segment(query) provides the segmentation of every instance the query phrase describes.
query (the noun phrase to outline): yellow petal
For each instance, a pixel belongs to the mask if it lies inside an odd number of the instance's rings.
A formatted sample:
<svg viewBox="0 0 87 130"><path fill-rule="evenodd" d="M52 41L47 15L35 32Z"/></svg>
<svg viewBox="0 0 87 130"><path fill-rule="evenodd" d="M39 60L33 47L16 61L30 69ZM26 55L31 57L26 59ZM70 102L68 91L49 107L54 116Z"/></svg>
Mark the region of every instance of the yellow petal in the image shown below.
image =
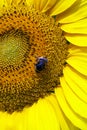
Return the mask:
<svg viewBox="0 0 87 130"><path fill-rule="evenodd" d="M34 5L34 0L26 0L27 5L30 6Z"/></svg>
<svg viewBox="0 0 87 130"><path fill-rule="evenodd" d="M56 99L55 101L55 96L51 96L53 97L48 99L50 102L50 104L53 100L53 104L52 105L54 109L55 107L55 112L58 119L61 127L62 129L62 130L66 129L64 130L70 130L68 124L66 120L66 118L59 105L57 101Z"/></svg>
<svg viewBox="0 0 87 130"><path fill-rule="evenodd" d="M67 9L71 6L72 6L72 4L77 0L58 0L54 7L52 8L50 12L51 16L60 14L61 13Z"/></svg>
<svg viewBox="0 0 87 130"><path fill-rule="evenodd" d="M33 0L34 2L34 7L36 10L40 10L40 4L41 0Z"/></svg>
<svg viewBox="0 0 87 130"><path fill-rule="evenodd" d="M65 80L68 85L69 88L70 86L71 92L72 90L74 94L78 96L77 97L83 101L83 102L87 104L87 77L82 75L73 69L69 66L68 65L64 68L63 72Z"/></svg>
<svg viewBox="0 0 87 130"><path fill-rule="evenodd" d="M61 23L67 23L74 22L83 18L87 17L87 12L86 14L87 10L87 0L77 0L77 3L76 1L74 5L73 3L73 6L65 11L64 13L60 14L57 18L57 20Z"/></svg>
<svg viewBox="0 0 87 130"><path fill-rule="evenodd" d="M54 99L53 96L55 95L51 95L43 99L41 99L37 102L39 103L34 104L33 106L29 108L25 108L22 112L15 112L12 114L11 115L6 113L0 112L0 129L3 130L60 130L60 126L59 122L58 117L56 114L58 106L57 105L57 101L56 96ZM50 97L50 101L49 99ZM55 100L55 104L54 103ZM52 105L53 103L54 105Z"/></svg>
<svg viewBox="0 0 87 130"><path fill-rule="evenodd" d="M3 130L17 130L15 125L15 128L14 126L12 118L11 120L11 115L8 114L4 112L0 112L0 129ZM20 122L20 121L19 120L19 122Z"/></svg>
<svg viewBox="0 0 87 130"><path fill-rule="evenodd" d="M70 42L75 45L80 46L87 46L87 35L86 34L82 35L78 34L65 34L65 38Z"/></svg>
<svg viewBox="0 0 87 130"><path fill-rule="evenodd" d="M87 47L81 47L73 45L70 45L69 50L68 48L69 54L69 56L79 55L80 57L80 55L83 56L87 56Z"/></svg>
<svg viewBox="0 0 87 130"><path fill-rule="evenodd" d="M87 34L87 18L80 20L76 22L68 24L63 24L61 27L61 29L65 31L65 32L72 33L86 34Z"/></svg>
<svg viewBox="0 0 87 130"><path fill-rule="evenodd" d="M81 117L74 112L70 107L65 98L63 91L61 87L57 87L59 88L55 89L55 92L59 103L61 108L66 116L72 123L72 124L81 129L86 130L87 126L87 120L86 119ZM66 85L63 81L62 85L66 86ZM79 107L80 109L80 106Z"/></svg>
<svg viewBox="0 0 87 130"><path fill-rule="evenodd" d="M46 3L47 3L47 0L41 0L43 1L39 0L32 0L34 1L34 5L35 9L41 11Z"/></svg>
<svg viewBox="0 0 87 130"><path fill-rule="evenodd" d="M77 128L67 119L59 105L59 104L56 99L55 95L52 95L51 98L48 99L48 102L49 100L52 105L54 109L55 107L55 112L60 124L60 128L63 130L78 130L78 128ZM52 102L53 100L53 104Z"/></svg>
<svg viewBox="0 0 87 130"><path fill-rule="evenodd" d="M79 72L87 76L87 55L83 56L79 55L74 55L76 56L72 56L67 59L66 62L75 69Z"/></svg>
<svg viewBox="0 0 87 130"><path fill-rule="evenodd" d="M64 95L66 99L66 100L69 104L72 110L80 116L87 119L87 103L86 103L79 98L74 92L71 87L71 84L75 85L74 84L72 80L69 81L72 81L67 83L65 79L65 77L62 77L60 80L62 88L63 88Z"/></svg>
<svg viewBox="0 0 87 130"><path fill-rule="evenodd" d="M45 12L50 9L56 4L57 0L52 0L54 1L50 0L41 0L41 4L40 7L42 7L42 10L40 11ZM45 1L46 1L46 2L45 3Z"/></svg>
<svg viewBox="0 0 87 130"><path fill-rule="evenodd" d="M57 0L51 1L53 0L36 0L38 1L34 0L32 1L34 1L34 5L35 9L36 9L42 12L46 12L48 10L53 7Z"/></svg>
<svg viewBox="0 0 87 130"><path fill-rule="evenodd" d="M42 11L47 2L47 0L41 0L40 3L40 11Z"/></svg>
<svg viewBox="0 0 87 130"><path fill-rule="evenodd" d="M37 126L37 130L55 130L53 129L58 130L60 130L60 126L58 118L56 114L55 108L56 110L57 108L56 109L57 105L56 103L54 108L52 104L54 104L54 99L53 101L52 95L48 97L42 100L39 100L39 101L35 108L34 109L35 112L34 113L36 114L36 120L35 121ZM49 101L49 97L50 99L52 101ZM35 116L34 116L33 121L35 117ZM56 97L55 100L56 102ZM36 126L34 129L35 130ZM33 123L32 124L33 126Z"/></svg>

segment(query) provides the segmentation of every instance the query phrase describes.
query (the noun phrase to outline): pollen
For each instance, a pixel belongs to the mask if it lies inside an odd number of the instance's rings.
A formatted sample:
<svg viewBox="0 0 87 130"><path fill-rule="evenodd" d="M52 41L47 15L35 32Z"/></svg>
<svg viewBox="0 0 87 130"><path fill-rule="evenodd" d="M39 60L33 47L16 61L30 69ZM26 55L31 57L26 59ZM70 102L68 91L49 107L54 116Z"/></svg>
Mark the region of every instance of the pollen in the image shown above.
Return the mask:
<svg viewBox="0 0 87 130"><path fill-rule="evenodd" d="M59 77L62 76L63 70L68 53L68 46L67 42L64 37L62 31L58 25L56 25L54 18L53 18L49 16L49 17L45 14L38 11L37 11L31 7L20 6L18 7L11 7L8 9L4 9L0 18L0 110L2 111L6 111L9 113L11 113L15 111L22 111L24 107L29 107L35 103L40 99L38 98L43 98L48 95L54 92L54 88L58 86L60 83ZM44 69L41 69L41 71L37 72L35 66L37 62L38 57L45 57L48 61L46 64Z"/></svg>

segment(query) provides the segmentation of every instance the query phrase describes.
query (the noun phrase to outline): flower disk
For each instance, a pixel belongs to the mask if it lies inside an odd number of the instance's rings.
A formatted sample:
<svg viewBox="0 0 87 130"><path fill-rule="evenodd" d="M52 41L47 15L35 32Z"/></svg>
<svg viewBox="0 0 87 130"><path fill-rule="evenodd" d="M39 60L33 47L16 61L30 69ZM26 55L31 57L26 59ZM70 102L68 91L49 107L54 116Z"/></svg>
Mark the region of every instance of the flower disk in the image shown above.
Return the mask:
<svg viewBox="0 0 87 130"><path fill-rule="evenodd" d="M54 19L49 17L44 14L39 12L32 8L24 8L20 6L21 7L13 7L8 10L3 10L3 12L0 19L0 110L9 112L10 113L22 110L25 106L30 106L41 98L53 92L54 92L54 88L58 86L60 84L59 79L60 76L62 76L62 72L65 61L67 57L67 53L68 45L66 41L60 28L55 24L55 20ZM37 57L46 57L48 61L44 69L38 72L36 71L35 66L37 62Z"/></svg>

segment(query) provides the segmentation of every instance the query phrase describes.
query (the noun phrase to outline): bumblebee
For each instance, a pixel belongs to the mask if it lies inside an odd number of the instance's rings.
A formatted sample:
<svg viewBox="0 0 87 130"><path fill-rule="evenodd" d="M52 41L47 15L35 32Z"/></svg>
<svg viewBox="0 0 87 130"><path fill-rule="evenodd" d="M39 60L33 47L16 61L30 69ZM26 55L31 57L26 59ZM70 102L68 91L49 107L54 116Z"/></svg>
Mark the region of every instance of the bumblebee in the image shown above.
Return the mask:
<svg viewBox="0 0 87 130"><path fill-rule="evenodd" d="M35 66L36 66L36 71L43 71L41 70L45 69L46 63L48 62L47 58L42 57L38 57L37 60L37 62Z"/></svg>

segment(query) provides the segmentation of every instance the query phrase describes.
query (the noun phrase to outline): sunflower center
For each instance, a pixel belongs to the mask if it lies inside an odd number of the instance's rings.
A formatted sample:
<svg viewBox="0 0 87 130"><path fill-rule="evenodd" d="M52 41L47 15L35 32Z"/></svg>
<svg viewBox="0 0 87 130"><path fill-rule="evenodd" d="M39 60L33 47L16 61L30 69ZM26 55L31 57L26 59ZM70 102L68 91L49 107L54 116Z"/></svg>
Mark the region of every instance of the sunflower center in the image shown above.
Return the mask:
<svg viewBox="0 0 87 130"><path fill-rule="evenodd" d="M21 63L24 59L24 55L25 55L27 50L29 47L28 43L27 45L28 40L25 36L25 35L20 32L16 31L15 33L14 31L12 32L13 31L9 32L0 37L0 67L4 67L2 68L6 67L10 65L14 65L15 66L21 64Z"/></svg>
<svg viewBox="0 0 87 130"><path fill-rule="evenodd" d="M0 19L0 110L9 112L10 113L17 111L23 110L24 107L30 106L37 102L39 98L42 98L54 92L54 88L58 86L60 83L59 77L62 76L63 68L65 61L67 57L67 52L68 46L67 41L66 41L60 28L55 24L55 20L51 17L49 17L46 15L35 10L35 9L23 6L18 6L20 7L13 7L8 10L4 10Z"/></svg>

